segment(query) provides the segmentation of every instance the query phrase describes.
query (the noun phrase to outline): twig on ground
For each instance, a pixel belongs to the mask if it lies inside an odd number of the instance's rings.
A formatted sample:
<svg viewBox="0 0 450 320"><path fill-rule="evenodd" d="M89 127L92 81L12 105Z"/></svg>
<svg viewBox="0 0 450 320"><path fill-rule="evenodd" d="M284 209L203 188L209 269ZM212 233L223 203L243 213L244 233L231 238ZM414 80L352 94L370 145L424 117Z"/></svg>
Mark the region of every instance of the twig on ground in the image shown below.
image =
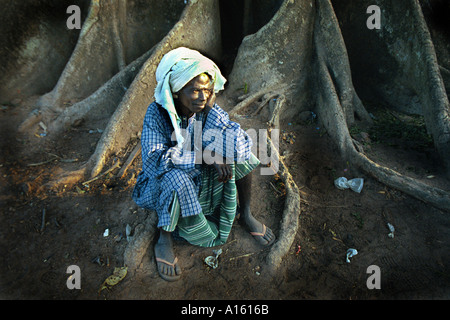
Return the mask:
<svg viewBox="0 0 450 320"><path fill-rule="evenodd" d="M33 163L26 165L29 167L34 167L43 165L51 162L57 159L58 158L54 157L50 159L42 162L37 163Z"/></svg>
<svg viewBox="0 0 450 320"><path fill-rule="evenodd" d="M121 169L117 176L117 177L122 178L124 177L128 169L131 165L135 159L138 155L141 150L141 145L142 144L138 143L130 155L128 159Z"/></svg>
<svg viewBox="0 0 450 320"><path fill-rule="evenodd" d="M117 160L113 166L109 169L103 173L99 175L94 178L84 182L82 184L85 186L91 183L92 182L97 180L103 176L104 176L115 169L120 166L120 160Z"/></svg>
<svg viewBox="0 0 450 320"><path fill-rule="evenodd" d="M273 182L269 182L272 187L278 194L282 195L282 192L277 189L272 183Z"/></svg>
<svg viewBox="0 0 450 320"><path fill-rule="evenodd" d="M42 219L40 231L43 232L45 228L46 220L46 211L44 207L42 214Z"/></svg>
<svg viewBox="0 0 450 320"><path fill-rule="evenodd" d="M39 166L49 163L55 160L57 160L61 162L68 163L76 162L79 160L77 159L64 159L57 155L52 153L48 153L52 158L48 160L42 162L36 163L32 163L27 165L28 167L32 167Z"/></svg>
<svg viewBox="0 0 450 320"><path fill-rule="evenodd" d="M258 252L252 252L254 253L250 253L234 257L229 258L229 261L235 260L240 258L247 257L248 257Z"/></svg>

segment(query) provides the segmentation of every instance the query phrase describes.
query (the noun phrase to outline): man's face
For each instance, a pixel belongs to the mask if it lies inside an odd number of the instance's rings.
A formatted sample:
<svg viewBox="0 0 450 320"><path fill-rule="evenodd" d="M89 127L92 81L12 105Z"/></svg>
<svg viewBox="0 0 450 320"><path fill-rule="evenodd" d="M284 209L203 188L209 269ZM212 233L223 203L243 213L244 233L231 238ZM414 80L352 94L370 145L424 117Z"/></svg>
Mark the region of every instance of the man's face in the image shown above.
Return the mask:
<svg viewBox="0 0 450 320"><path fill-rule="evenodd" d="M179 104L180 110L182 115L186 116L190 116L195 113L201 112L205 107L206 103L213 92L213 83L209 77L209 76L205 74L201 74L193 79L180 90L179 95Z"/></svg>

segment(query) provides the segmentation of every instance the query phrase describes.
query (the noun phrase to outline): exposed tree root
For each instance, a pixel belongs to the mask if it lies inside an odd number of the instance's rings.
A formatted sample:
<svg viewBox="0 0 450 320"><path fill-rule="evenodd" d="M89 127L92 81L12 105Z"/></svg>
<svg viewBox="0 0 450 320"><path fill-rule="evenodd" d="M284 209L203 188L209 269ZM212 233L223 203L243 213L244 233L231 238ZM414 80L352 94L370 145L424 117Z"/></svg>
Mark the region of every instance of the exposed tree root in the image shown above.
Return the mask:
<svg viewBox="0 0 450 320"><path fill-rule="evenodd" d="M271 152L275 152L275 156L279 162L279 169L278 173L285 185L286 191L286 195L284 203L284 207L281 221L280 230L277 240L273 245L266 259L266 262L271 272L275 272L290 249L298 230L298 218L300 214L300 205L301 199L298 187L295 182L283 160L278 153L277 149L273 144L269 137L268 142L271 148Z"/></svg>
<svg viewBox="0 0 450 320"><path fill-rule="evenodd" d="M300 196L298 188L288 170L285 170L286 166L281 159L280 164L280 169L279 173L285 184L287 192L286 195L285 205L281 222L281 226L277 241L273 245L266 259L266 262L271 272L276 271L281 264L283 259L288 253L294 240L298 230L298 219L300 212Z"/></svg>
<svg viewBox="0 0 450 320"><path fill-rule="evenodd" d="M57 191L60 188L69 188L84 179L86 172L86 168L87 167L83 166L77 170L68 172L64 171L56 174L56 177L49 182L39 187L36 194L41 194L49 190Z"/></svg>
<svg viewBox="0 0 450 320"><path fill-rule="evenodd" d="M268 122L269 127L273 127L277 129L279 129L280 125L279 126L280 116L281 109L284 103L286 98L285 97L283 94L281 94L277 96L273 111L272 110L272 115L269 121Z"/></svg>
<svg viewBox="0 0 450 320"><path fill-rule="evenodd" d="M40 98L37 105L44 108L50 108L56 111L62 111L64 100L69 100L73 98L80 98L89 94L107 80L112 71L109 67L108 63L108 57L112 56L112 51L106 41L102 39L105 35L104 29L108 26L102 21L101 17L107 14L106 10L111 8L107 6L101 6L107 2L100 0L92 0L90 6L88 15L82 27L76 47L71 57L53 90ZM103 56L105 65L97 65L96 70L92 70L91 60L98 60L99 56ZM86 81L79 81L82 79Z"/></svg>
<svg viewBox="0 0 450 320"><path fill-rule="evenodd" d="M112 11L112 30L111 28L113 42L115 51L115 55L117 60L117 64L120 70L124 70L127 64L126 61L126 54L124 48L124 42L121 38L121 34L120 30L124 30L126 27L126 14L127 0L122 0L117 2L118 3Z"/></svg>
<svg viewBox="0 0 450 320"><path fill-rule="evenodd" d="M110 117L114 111L116 106L119 104L125 93L144 63L151 55L153 52L153 48L118 73L95 92L87 98L77 103L70 107L64 109L56 119L47 121L49 124L49 132L50 136L54 136L58 134L63 130L76 123L79 122L90 114L95 113L97 118L100 117Z"/></svg>
<svg viewBox="0 0 450 320"><path fill-rule="evenodd" d="M23 121L20 125L18 129L18 132L23 133L27 131L41 121L43 117L42 113L37 109L35 109L27 118L27 119Z"/></svg>
<svg viewBox="0 0 450 320"><path fill-rule="evenodd" d="M439 66L439 69L444 81L445 87L446 93L447 91L447 96L450 96L450 70L442 66Z"/></svg>
<svg viewBox="0 0 450 320"><path fill-rule="evenodd" d="M141 266L142 261L144 257L147 253L148 249L154 238L157 233L157 216L155 211L150 211L146 219L143 224L139 224L135 229L132 236L131 240L127 246L124 253L124 263L132 274Z"/></svg>
<svg viewBox="0 0 450 320"><path fill-rule="evenodd" d="M384 167L367 158L365 155L357 152L354 148L349 152L352 152L351 161L382 183L393 188L401 191L438 208L445 211L450 212L450 192L430 186L417 180L401 174L389 168Z"/></svg>
<svg viewBox="0 0 450 320"><path fill-rule="evenodd" d="M430 33L428 29L418 0L409 0L409 7L411 10L418 40L415 44L423 55L420 59L418 54L411 54L412 63L417 64L418 72L422 73L422 76L418 78L415 84L419 89L419 95L422 102L422 109L428 131L432 134L435 147L440 156L441 162L445 169L448 179L450 179L450 104L445 90L445 86L441 75L434 47L432 42Z"/></svg>
<svg viewBox="0 0 450 320"><path fill-rule="evenodd" d="M398 173L391 169L379 165L356 150L346 124L344 112L335 89L333 81L323 59L319 58L317 64L318 72L319 86L324 89L319 97L318 110L318 115L331 137L339 147L342 156L381 182L387 185L428 203L442 210L450 211L450 196L449 192L429 186L414 179Z"/></svg>
<svg viewBox="0 0 450 320"><path fill-rule="evenodd" d="M342 108L344 119L339 119L345 126L352 126L355 122L355 115L360 120L369 124L372 124L372 119L364 107L356 92L353 85L351 72L346 47L339 28L339 24L336 17L332 6L329 0L316 0L316 15L314 33L314 44L316 59L322 60L330 78L333 83L333 90L337 97ZM315 90L329 92L330 88L317 86Z"/></svg>
<svg viewBox="0 0 450 320"><path fill-rule="evenodd" d="M272 167L274 160L278 165L278 171L273 173L277 173L281 178L286 188L286 194L284 202L284 207L281 219L280 231L276 241L272 246L269 253L266 258L266 261L269 273L275 272L280 265L284 256L287 254L292 244L297 233L298 225L298 217L300 213L300 205L301 199L298 187L278 151L278 147L273 142L270 137L267 137L268 154L271 154ZM254 113L258 113L263 107L269 104L269 100L276 96L276 101L269 120L267 123L269 130L280 128L279 117L285 101L285 97L279 87L278 92L269 89L260 91L251 95L232 109L232 116L239 117L238 111L243 110L263 96L262 102ZM289 86L284 86L284 90L287 90Z"/></svg>
<svg viewBox="0 0 450 320"><path fill-rule="evenodd" d="M446 191L431 187L416 180L402 175L390 169L380 166L356 150L348 128L358 120L370 125L372 121L353 87L347 53L331 3L327 0L317 0L316 5L316 15L314 33L314 47L315 63L313 67L316 83L315 87L317 112L326 129L341 151L342 156L381 182L387 185L435 206L440 209L446 210L450 209L449 195ZM280 167L284 181L290 193L286 200L281 231L281 239L275 244L268 257L268 263L276 269L292 243L292 238L284 235L297 231L296 215L300 207L300 197L295 183L291 183L289 171L285 167L284 163L280 160ZM232 110L231 114L236 115L240 111L263 96L262 102L257 111L268 98L275 96L275 85L248 95ZM272 116L277 116L276 111ZM269 123L274 124L273 119Z"/></svg>
<svg viewBox="0 0 450 320"><path fill-rule="evenodd" d="M124 178L127 172L127 171L132 164L136 158L141 152L141 145L139 142L135 147L131 153L129 157L125 163L122 167L120 171L117 175L117 178L121 179Z"/></svg>
<svg viewBox="0 0 450 320"><path fill-rule="evenodd" d="M366 0L359 1L334 1L336 10L340 19L340 23L349 48L349 53L352 63L352 72L357 79L360 91L366 98L380 102L387 105L391 108L409 114L419 114L424 116L428 133L432 135L435 148L440 157L442 167L447 171L447 178L450 178L450 106L443 80L445 73L439 66L434 45L420 5L419 0L394 1L386 0L380 0L377 4L382 10L382 22L380 30L369 30L365 28L360 28L365 22L368 16L352 14L353 10L363 11L374 1ZM428 6L432 7L434 1L422 1ZM325 62L330 64L330 59Z"/></svg>
<svg viewBox="0 0 450 320"><path fill-rule="evenodd" d="M239 112L246 108L253 103L261 99L262 97L262 100L254 114L257 114L269 101L273 97L277 96L278 92L287 90L289 88L293 87L292 83L291 85L286 85L282 86L276 85L268 88L264 88L254 93L245 95L240 97L241 102L240 102L230 110L229 115L234 118L239 118L240 116Z"/></svg>

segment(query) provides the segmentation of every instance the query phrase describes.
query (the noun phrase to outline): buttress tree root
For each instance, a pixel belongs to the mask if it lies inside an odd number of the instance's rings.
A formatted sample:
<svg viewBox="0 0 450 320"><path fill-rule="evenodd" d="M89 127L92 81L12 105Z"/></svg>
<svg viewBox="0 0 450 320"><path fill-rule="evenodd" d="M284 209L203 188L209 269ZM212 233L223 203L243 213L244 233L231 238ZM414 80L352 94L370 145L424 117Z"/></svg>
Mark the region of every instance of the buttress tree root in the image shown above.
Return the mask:
<svg viewBox="0 0 450 320"><path fill-rule="evenodd" d="M339 150L343 158L383 183L444 210L450 211L450 191L436 188L382 166L367 157L348 131L355 124L368 128L373 121L365 107L361 95L379 100L400 111L422 114L448 177L450 172L450 136L449 103L444 82L450 69L448 64L439 65L432 39L419 0L392 1L384 0L370 1L286 0L277 2L278 6L271 20L254 33L245 37L239 47L226 89L217 99L222 106L235 106L229 109L231 117L238 119L249 104L258 104L257 112L269 106L274 97L277 101L268 124L268 129L281 128L286 119L293 119L305 110L314 111ZM83 165L64 172L46 186L54 188L94 179L113 167L126 166L138 151L129 144L138 144L143 119L147 107L152 100L156 84L155 71L162 56L173 48L185 46L198 50L217 61L222 58L221 15L219 1L152 1L92 0L74 50L53 89L38 100L38 109L23 124L20 129L24 134L43 121L48 128L49 138L57 139L60 132L83 121L103 124L103 132L92 155ZM298 188L282 158L278 155L281 176L286 184L287 193L279 237L267 257L268 266L278 267L291 245L297 229L301 202ZM369 30L366 26L366 8L376 4L381 10L381 29ZM135 246L145 250L150 240L135 240ZM249 6L247 2L243 24L248 28ZM149 238L154 222L150 221L147 232L139 232ZM128 250L128 261L142 258L142 254L130 255ZM441 0L423 2L431 6ZM134 150L129 158L124 150ZM269 138L268 143L276 153L276 149ZM242 96L242 87L248 91Z"/></svg>

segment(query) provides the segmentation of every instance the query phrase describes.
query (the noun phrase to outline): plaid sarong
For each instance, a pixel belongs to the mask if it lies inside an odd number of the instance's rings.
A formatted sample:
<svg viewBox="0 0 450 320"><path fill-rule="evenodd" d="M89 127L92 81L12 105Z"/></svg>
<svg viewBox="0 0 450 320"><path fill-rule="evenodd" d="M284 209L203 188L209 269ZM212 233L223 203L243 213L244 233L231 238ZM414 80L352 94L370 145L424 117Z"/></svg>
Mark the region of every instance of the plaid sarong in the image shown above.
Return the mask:
<svg viewBox="0 0 450 320"><path fill-rule="evenodd" d="M251 159L243 163L231 164L233 175L232 179L226 183L219 182L216 170L211 166L206 167L202 172L202 183L199 195L199 200L202 210L199 214L193 216L181 217L181 210L177 194L174 190L172 203L170 209L170 224L161 228L171 233L175 231L177 235L194 245L205 247L211 247L224 244L227 242L236 214L237 202L237 192L235 182L251 172L255 168L259 165L258 159L252 154Z"/></svg>

